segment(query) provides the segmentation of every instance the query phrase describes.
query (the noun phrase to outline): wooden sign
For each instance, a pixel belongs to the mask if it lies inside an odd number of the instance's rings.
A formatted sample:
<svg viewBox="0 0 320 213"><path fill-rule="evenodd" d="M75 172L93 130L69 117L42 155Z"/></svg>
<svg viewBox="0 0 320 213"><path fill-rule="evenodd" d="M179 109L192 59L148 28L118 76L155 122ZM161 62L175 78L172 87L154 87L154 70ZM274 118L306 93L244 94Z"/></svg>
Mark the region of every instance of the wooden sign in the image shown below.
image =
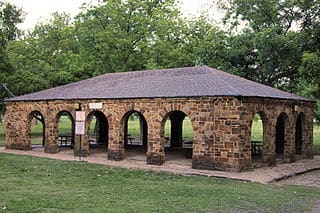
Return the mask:
<svg viewBox="0 0 320 213"><path fill-rule="evenodd" d="M89 109L102 109L103 104L100 102L98 103L89 103Z"/></svg>
<svg viewBox="0 0 320 213"><path fill-rule="evenodd" d="M76 122L79 121L80 121L84 122L85 120L85 112L83 111L76 111Z"/></svg>
<svg viewBox="0 0 320 213"><path fill-rule="evenodd" d="M85 122L80 121L76 121L78 122L75 122L75 134L78 135L84 135L85 131Z"/></svg>

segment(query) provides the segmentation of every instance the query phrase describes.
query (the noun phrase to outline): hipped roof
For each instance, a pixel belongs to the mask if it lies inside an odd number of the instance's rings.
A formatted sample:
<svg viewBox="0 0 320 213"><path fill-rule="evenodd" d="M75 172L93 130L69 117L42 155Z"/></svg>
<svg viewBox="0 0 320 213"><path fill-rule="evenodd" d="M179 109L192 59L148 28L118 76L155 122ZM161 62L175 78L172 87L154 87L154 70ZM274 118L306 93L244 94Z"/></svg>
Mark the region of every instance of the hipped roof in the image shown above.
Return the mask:
<svg viewBox="0 0 320 213"><path fill-rule="evenodd" d="M206 66L190 67L168 69L113 73L105 74L77 82L33 93L16 97L7 101L30 101L53 100L67 100L90 99L120 99L143 98L162 98L185 97L208 97L225 96L248 97L258 97L309 101L311 100L258 83Z"/></svg>

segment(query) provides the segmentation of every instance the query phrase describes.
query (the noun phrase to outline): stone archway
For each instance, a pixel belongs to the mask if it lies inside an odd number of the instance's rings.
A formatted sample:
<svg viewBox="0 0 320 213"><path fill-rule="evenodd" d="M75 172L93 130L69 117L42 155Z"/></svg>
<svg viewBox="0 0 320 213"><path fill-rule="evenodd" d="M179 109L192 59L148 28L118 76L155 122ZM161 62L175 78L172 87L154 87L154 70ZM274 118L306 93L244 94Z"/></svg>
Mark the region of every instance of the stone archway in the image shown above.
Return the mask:
<svg viewBox="0 0 320 213"><path fill-rule="evenodd" d="M276 157L282 158L283 156L286 142L286 138L288 122L288 116L283 112L278 116L276 126L275 151Z"/></svg>
<svg viewBox="0 0 320 213"><path fill-rule="evenodd" d="M251 121L250 139L251 143L251 158L257 160L258 158L258 160L262 159L263 154L264 152L264 148L266 145L265 139L266 135L266 116L264 112L260 111L254 115L252 120Z"/></svg>
<svg viewBox="0 0 320 213"><path fill-rule="evenodd" d="M121 123L120 131L121 141L123 145L123 149L126 153L125 156L131 158L140 159L144 159L147 151L148 145L148 127L147 122L143 114L140 112L136 110L131 110L127 112L126 112L122 118L120 123Z"/></svg>
<svg viewBox="0 0 320 213"><path fill-rule="evenodd" d="M161 137L164 142L162 145L166 153L165 153L167 160L169 154L175 154L174 159L179 156L183 158L192 158L193 153L194 139L193 140L194 131L192 123L190 119L187 114L179 110L174 110L169 112L165 115L161 124ZM170 125L166 125L169 121ZM181 155L177 155L178 152Z"/></svg>
<svg viewBox="0 0 320 213"><path fill-rule="evenodd" d="M45 124L45 120L43 114L39 111L35 110L30 113L29 114L27 120L27 129L28 135L27 142L27 146L31 147L35 147L39 146L43 147L46 145Z"/></svg>
<svg viewBox="0 0 320 213"><path fill-rule="evenodd" d="M61 110L57 115L56 118L58 142L59 147L63 147L67 146L73 148L74 144L74 119L71 113L65 110Z"/></svg>
<svg viewBox="0 0 320 213"><path fill-rule="evenodd" d="M134 110L126 113L123 118L124 122L124 141L125 146L132 145L141 146L146 148L147 146L147 136L148 138L147 131L148 129L146 120L145 117L139 112Z"/></svg>
<svg viewBox="0 0 320 213"><path fill-rule="evenodd" d="M90 149L98 148L96 149L103 148L106 152L108 148L109 132L109 124L107 119L104 113L100 111L96 110L89 113L86 119L86 141L85 145L87 142Z"/></svg>

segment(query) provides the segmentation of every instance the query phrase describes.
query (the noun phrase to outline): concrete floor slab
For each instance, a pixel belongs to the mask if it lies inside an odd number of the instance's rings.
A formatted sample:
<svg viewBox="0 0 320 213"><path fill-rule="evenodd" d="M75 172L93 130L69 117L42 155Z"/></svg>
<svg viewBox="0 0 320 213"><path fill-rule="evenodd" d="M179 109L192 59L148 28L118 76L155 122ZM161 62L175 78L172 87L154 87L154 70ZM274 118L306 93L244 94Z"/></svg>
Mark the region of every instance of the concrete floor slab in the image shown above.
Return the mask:
<svg viewBox="0 0 320 213"><path fill-rule="evenodd" d="M159 166L146 164L146 158L143 150L127 150L125 159L120 161L112 161L107 159L107 151L102 149L92 149L90 156L83 158L85 162L131 169L157 171L161 171L184 175L193 176L191 175L223 178L246 181L264 183L264 184L273 182L307 172L320 169L320 156L316 156L312 159L307 159L299 160L293 163L282 163L272 167L257 168L249 171L240 172L229 172L191 169L192 160L184 157L183 153L174 153L167 152L167 159L163 165ZM69 148L63 148L59 153L53 154L44 153L44 149L41 147L35 148L32 150L25 151L4 149L6 148L0 146L0 153L16 154L21 155L27 155L54 159L75 161L79 161L79 157L75 157L72 150Z"/></svg>

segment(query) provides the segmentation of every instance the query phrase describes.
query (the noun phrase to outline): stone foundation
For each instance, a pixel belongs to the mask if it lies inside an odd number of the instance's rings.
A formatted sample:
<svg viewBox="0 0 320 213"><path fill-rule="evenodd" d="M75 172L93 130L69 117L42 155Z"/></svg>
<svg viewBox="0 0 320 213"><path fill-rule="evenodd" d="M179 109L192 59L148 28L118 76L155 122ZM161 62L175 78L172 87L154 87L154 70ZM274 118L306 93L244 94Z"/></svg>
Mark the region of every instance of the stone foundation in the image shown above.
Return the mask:
<svg viewBox="0 0 320 213"><path fill-rule="evenodd" d="M21 150L30 150L32 149L30 145L23 143L13 142L12 144L8 144L6 145L6 149L10 149Z"/></svg>
<svg viewBox="0 0 320 213"><path fill-rule="evenodd" d="M147 164L152 165L162 165L164 163L165 159L163 156L159 155L151 154L147 154L146 160L147 162Z"/></svg>
<svg viewBox="0 0 320 213"><path fill-rule="evenodd" d="M193 156L192 163L192 167L193 169L197 169L214 170L215 169L215 165L214 160L212 157L200 156Z"/></svg>
<svg viewBox="0 0 320 213"><path fill-rule="evenodd" d="M52 154L57 153L59 152L59 148L57 144L47 144L45 147L45 152L48 153Z"/></svg>
<svg viewBox="0 0 320 213"><path fill-rule="evenodd" d="M108 150L108 159L111 160L119 161L125 158L124 157L124 156L122 152L117 150Z"/></svg>

